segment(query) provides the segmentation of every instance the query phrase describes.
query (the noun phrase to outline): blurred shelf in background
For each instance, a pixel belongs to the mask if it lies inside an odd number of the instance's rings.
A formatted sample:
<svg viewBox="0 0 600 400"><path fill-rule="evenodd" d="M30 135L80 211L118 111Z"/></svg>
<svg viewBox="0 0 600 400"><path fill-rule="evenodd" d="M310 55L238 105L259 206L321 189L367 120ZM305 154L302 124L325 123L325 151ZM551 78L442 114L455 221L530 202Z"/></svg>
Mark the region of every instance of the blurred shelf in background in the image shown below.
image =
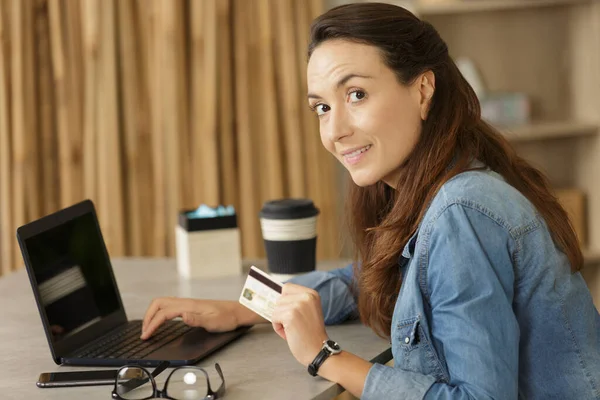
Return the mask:
<svg viewBox="0 0 600 400"><path fill-rule="evenodd" d="M600 250L593 250L585 249L583 250L584 260L584 265L587 266L598 266L600 263Z"/></svg>
<svg viewBox="0 0 600 400"><path fill-rule="evenodd" d="M560 138L567 138L594 135L598 134L599 128L597 124L586 123L574 121L537 121L530 124L512 127L499 128L510 141L520 142Z"/></svg>
<svg viewBox="0 0 600 400"><path fill-rule="evenodd" d="M581 3L589 3L594 0L418 0L416 6L418 13L423 16L462 13L505 10L555 6L570 5Z"/></svg>

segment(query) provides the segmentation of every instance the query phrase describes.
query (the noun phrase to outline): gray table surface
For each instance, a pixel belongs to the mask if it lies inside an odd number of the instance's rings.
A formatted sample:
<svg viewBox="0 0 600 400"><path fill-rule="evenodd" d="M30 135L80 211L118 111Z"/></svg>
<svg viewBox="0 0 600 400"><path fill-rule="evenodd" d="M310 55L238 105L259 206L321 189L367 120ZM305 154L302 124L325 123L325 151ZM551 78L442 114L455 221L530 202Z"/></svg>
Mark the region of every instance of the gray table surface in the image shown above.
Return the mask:
<svg viewBox="0 0 600 400"><path fill-rule="evenodd" d="M26 272L24 268L0 279L0 396L4 399L110 399L111 386L40 389L35 384L40 373L44 372L95 369L88 367L59 367L53 362ZM343 391L340 386L318 377L314 378L308 375L304 367L293 358L284 340L274 333L271 325L256 325L245 335L197 364L206 368L213 380L216 374L212 366L216 361L221 365L227 385L226 400L245 399L329 399ZM174 259L118 259L112 262L128 319L141 319L152 298L159 296L171 296L234 300L238 299L246 277L242 274L238 277L188 281L178 277ZM384 363L391 357L388 342L377 337L371 330L356 321L342 325L327 327L328 334L342 345L344 349L364 358ZM319 263L318 269L328 269L343 265L342 261ZM161 386L168 375L165 370L157 379L157 384Z"/></svg>

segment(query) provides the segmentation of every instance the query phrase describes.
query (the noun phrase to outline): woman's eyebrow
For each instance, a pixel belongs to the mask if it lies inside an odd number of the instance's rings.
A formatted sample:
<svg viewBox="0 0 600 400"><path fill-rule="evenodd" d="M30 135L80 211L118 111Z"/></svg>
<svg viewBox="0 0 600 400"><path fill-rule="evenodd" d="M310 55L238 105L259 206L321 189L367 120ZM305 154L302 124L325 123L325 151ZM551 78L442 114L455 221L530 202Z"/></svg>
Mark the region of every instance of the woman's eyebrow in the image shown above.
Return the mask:
<svg viewBox="0 0 600 400"><path fill-rule="evenodd" d="M362 75L353 73L349 73L343 77L338 81L336 85L336 89L338 89L341 87L351 79L356 77L361 78L368 79L372 79L372 77L370 76ZM308 93L307 97L310 99L319 99L321 98L318 94Z"/></svg>

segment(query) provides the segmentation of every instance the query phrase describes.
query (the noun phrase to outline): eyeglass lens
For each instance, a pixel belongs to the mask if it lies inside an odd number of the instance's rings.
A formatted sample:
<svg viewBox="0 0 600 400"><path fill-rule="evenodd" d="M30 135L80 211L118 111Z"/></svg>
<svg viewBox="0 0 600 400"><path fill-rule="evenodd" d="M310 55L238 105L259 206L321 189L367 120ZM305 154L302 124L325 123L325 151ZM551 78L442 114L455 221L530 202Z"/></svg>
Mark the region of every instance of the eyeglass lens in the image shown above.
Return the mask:
<svg viewBox="0 0 600 400"><path fill-rule="evenodd" d="M204 371L198 368L189 368L183 367L173 371L167 383L166 390L169 396L175 399L182 400L200 400L205 398L208 393L208 386L207 379L208 377ZM218 379L219 383L220 385L220 379Z"/></svg>
<svg viewBox="0 0 600 400"><path fill-rule="evenodd" d="M122 399L129 400L140 400L150 398L154 392L152 382L148 373L143 369L136 367L129 367L121 369L117 377L116 388L116 392Z"/></svg>

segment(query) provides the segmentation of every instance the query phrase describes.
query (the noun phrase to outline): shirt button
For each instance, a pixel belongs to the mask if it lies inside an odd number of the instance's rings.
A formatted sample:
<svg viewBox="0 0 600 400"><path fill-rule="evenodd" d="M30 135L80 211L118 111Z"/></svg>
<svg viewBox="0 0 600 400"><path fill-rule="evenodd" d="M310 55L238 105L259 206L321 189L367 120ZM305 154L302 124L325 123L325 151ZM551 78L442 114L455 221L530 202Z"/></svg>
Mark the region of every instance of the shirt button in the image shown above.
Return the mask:
<svg viewBox="0 0 600 400"><path fill-rule="evenodd" d="M404 341L405 341L405 342L407 345L410 341L409 337L406 337Z"/></svg>

